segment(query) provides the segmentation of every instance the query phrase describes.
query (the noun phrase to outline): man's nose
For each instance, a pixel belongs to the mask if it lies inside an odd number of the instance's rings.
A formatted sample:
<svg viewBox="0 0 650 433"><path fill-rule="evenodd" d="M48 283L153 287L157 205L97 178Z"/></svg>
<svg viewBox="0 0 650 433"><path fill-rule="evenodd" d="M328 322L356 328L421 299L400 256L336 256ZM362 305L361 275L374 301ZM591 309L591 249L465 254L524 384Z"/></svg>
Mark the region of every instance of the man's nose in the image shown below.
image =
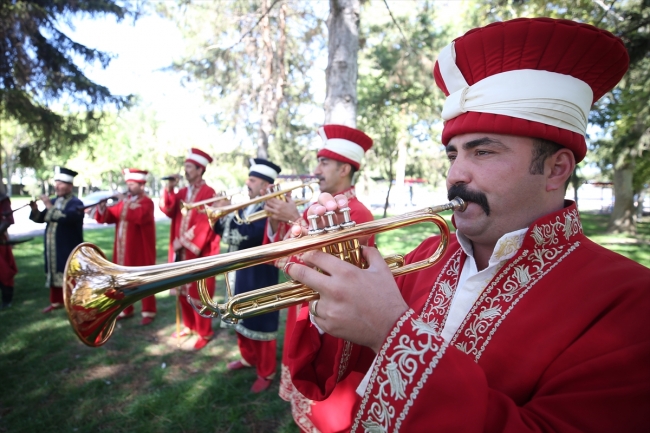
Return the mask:
<svg viewBox="0 0 650 433"><path fill-rule="evenodd" d="M467 163L458 155L450 166L447 177L447 185L468 184L471 182L471 174Z"/></svg>

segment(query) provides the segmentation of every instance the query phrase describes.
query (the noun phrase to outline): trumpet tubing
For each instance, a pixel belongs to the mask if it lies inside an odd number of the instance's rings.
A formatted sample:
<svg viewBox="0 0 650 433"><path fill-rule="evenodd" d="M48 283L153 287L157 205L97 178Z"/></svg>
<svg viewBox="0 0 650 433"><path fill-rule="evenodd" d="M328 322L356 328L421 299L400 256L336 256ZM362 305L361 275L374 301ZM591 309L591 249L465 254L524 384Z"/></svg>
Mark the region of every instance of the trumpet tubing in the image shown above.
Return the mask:
<svg viewBox="0 0 650 433"><path fill-rule="evenodd" d="M239 224L248 224L259 220L268 216L267 212L263 210L253 213L245 218L241 218L238 214L238 211L247 207L253 204L263 202L271 198L277 198L284 199L285 195L288 193L300 188L308 189L310 192L309 198L297 201L296 204L301 205L309 202L314 192L313 186L318 183L312 181L282 190L276 190L242 203L221 207L215 207L205 206L205 213L207 214L210 225L213 227L217 220L235 211L235 221Z"/></svg>
<svg viewBox="0 0 650 433"><path fill-rule="evenodd" d="M79 244L69 256L64 272L64 300L69 319L75 333L85 345L96 347L104 344L113 332L118 314L126 307L146 297L168 289L204 279L313 250L322 250L363 268L365 264L360 251L359 240L383 232L423 222L431 222L437 225L441 231L441 242L436 252L428 259L404 265L401 256L386 259L396 276L426 268L440 260L449 243L449 230L444 219L437 214L446 210L464 210L465 204L461 199L457 198L448 203L401 215L372 221L357 225L352 222L342 224L345 228L330 224L325 230L315 229L310 231L313 235L228 253L179 262L143 267L125 267L109 262L99 248L89 243ZM232 322L256 315L300 304L305 301L317 298L318 293L298 282L290 281L284 283L235 296L222 306L213 302L203 284L199 284L199 292L203 305L199 311L208 317L219 317L223 320Z"/></svg>
<svg viewBox="0 0 650 433"><path fill-rule="evenodd" d="M197 208L201 208L198 212L204 212L203 208L208 205L212 204L219 201L230 200L234 195L241 194L241 192L232 192L234 193L221 192L216 196L211 198L196 202L188 203L181 201L181 215L186 215L190 210Z"/></svg>

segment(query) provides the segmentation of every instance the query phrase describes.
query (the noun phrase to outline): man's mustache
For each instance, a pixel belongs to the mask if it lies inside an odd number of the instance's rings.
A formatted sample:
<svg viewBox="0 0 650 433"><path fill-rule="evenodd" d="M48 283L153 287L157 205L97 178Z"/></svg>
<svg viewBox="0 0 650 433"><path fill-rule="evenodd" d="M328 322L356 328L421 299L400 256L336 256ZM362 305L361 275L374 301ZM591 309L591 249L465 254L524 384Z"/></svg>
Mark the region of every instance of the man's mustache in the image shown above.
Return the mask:
<svg viewBox="0 0 650 433"><path fill-rule="evenodd" d="M466 202L472 202L478 204L484 211L488 217L490 213L490 209L488 201L486 196L483 192L479 191L473 191L468 188L466 184L460 184L451 186L448 191L448 199L451 200L456 197L460 197L462 199Z"/></svg>

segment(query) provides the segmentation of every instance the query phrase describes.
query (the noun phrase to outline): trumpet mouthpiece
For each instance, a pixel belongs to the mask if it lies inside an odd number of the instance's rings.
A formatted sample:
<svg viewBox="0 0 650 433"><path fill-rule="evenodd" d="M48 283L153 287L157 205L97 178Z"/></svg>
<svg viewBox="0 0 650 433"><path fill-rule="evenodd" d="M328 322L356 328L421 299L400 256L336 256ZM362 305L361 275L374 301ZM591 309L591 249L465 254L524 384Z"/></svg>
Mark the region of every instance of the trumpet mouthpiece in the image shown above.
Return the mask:
<svg viewBox="0 0 650 433"><path fill-rule="evenodd" d="M467 202L466 202L462 199L459 197L457 197L452 200L456 205L454 210L457 211L462 212L466 210L467 206Z"/></svg>

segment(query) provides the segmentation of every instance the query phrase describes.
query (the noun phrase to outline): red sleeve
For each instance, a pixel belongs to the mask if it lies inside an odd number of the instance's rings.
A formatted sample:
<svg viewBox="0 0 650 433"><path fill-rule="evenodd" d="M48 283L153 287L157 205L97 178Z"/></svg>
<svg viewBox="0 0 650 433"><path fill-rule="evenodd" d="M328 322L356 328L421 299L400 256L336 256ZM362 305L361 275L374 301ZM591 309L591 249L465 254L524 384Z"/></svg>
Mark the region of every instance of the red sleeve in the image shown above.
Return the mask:
<svg viewBox="0 0 650 433"><path fill-rule="evenodd" d="M128 203L129 208L126 215L126 221L130 222L135 224L142 225L150 224L154 222L154 214L153 201L147 197L143 197L143 198L135 202Z"/></svg>
<svg viewBox="0 0 650 433"><path fill-rule="evenodd" d="M174 192L171 193L166 189L163 190L163 194L160 199L159 204L160 210L166 215L170 218L174 218L180 202L180 192L184 190L184 188L178 191L178 193Z"/></svg>
<svg viewBox="0 0 650 433"><path fill-rule="evenodd" d="M332 393L336 385L353 371L366 372L370 366L374 357L372 350L326 334L321 335L311 321L306 303L301 309L293 330L290 342L288 342L288 364L294 385L307 398L318 401L323 400Z"/></svg>
<svg viewBox="0 0 650 433"><path fill-rule="evenodd" d="M104 211L102 213L98 205L95 209L95 218L98 223L113 224L117 223L119 220L119 215L122 209L123 203L113 206L109 207L105 207Z"/></svg>

